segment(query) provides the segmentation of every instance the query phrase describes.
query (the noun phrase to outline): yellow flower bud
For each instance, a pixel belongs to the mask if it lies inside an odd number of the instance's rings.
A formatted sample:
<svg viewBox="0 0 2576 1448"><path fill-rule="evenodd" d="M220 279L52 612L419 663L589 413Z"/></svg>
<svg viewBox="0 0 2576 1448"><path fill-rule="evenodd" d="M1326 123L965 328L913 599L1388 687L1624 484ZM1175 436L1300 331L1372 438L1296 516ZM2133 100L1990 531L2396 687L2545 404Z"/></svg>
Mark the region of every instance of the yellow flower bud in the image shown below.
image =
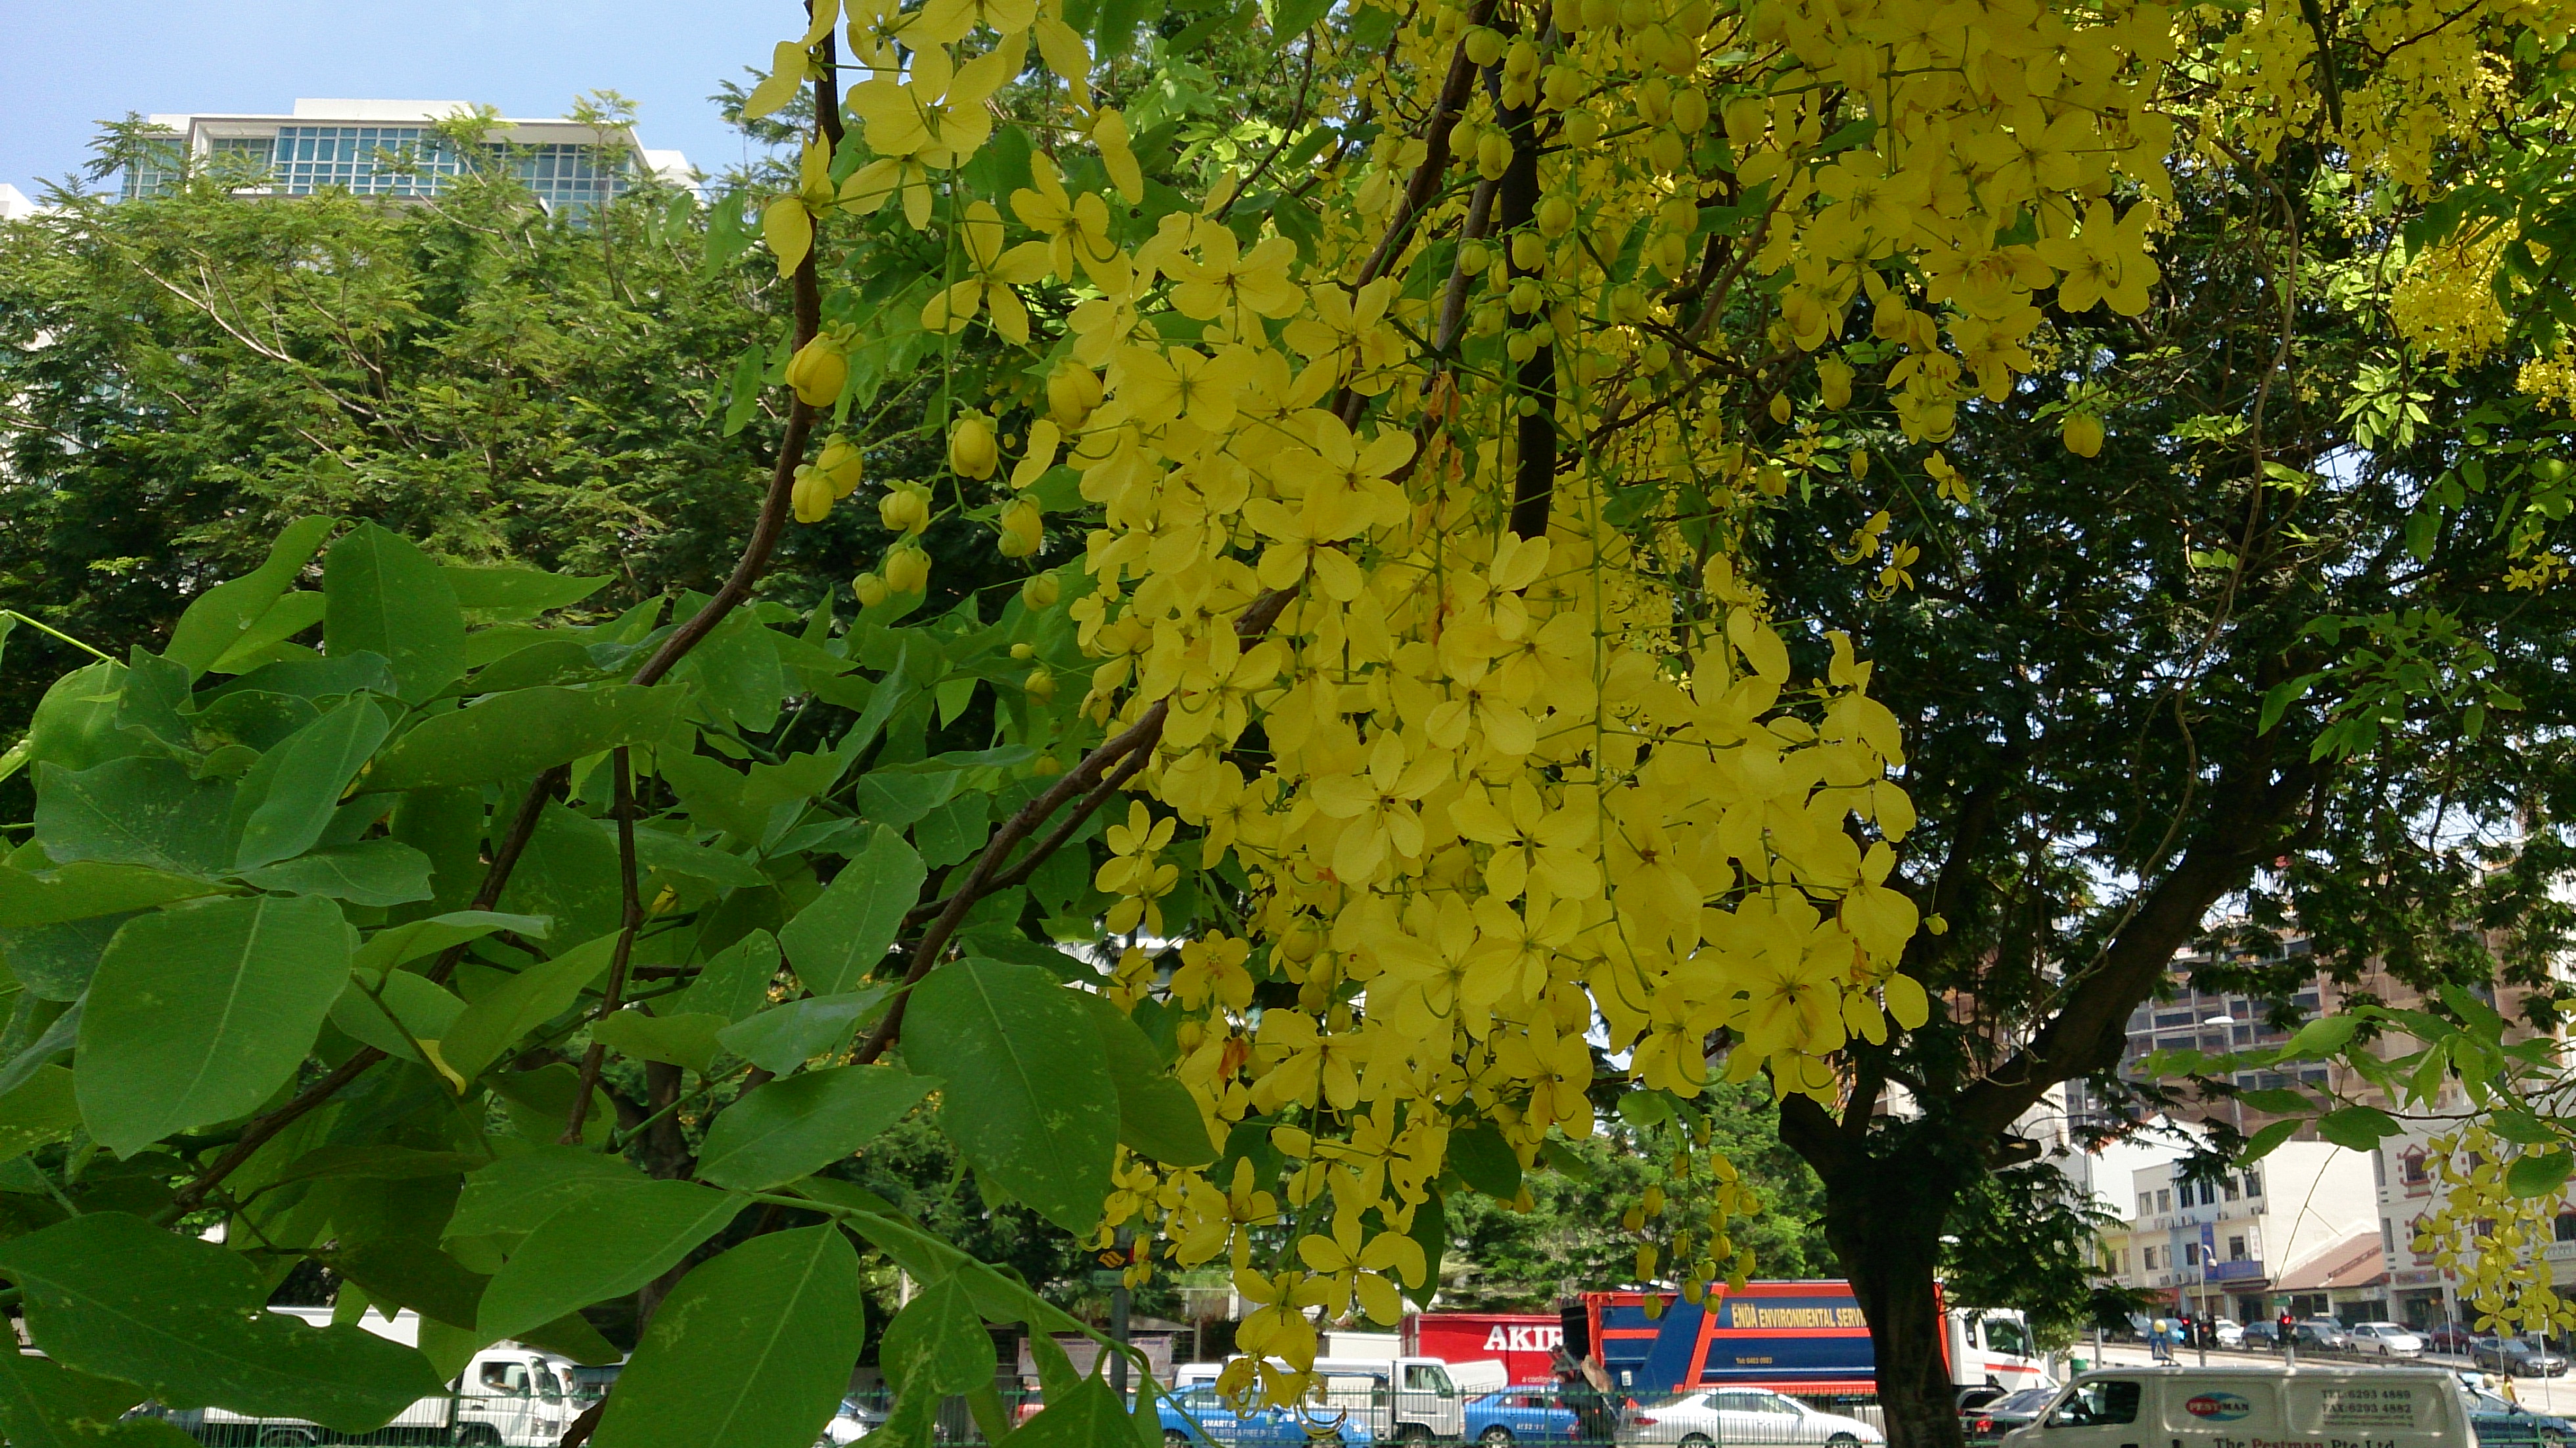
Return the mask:
<svg viewBox="0 0 2576 1448"><path fill-rule="evenodd" d="M999 552L1005 557L1020 558L1035 555L1042 543L1042 513L1033 501L1024 497L1015 501L1003 510L995 523L1001 534L997 544Z"/></svg>
<svg viewBox="0 0 2576 1448"><path fill-rule="evenodd" d="M1480 137L1476 156L1478 172L1483 179L1498 181L1509 167L1512 150L1508 136L1500 130L1488 130Z"/></svg>
<svg viewBox="0 0 2576 1448"><path fill-rule="evenodd" d="M1674 125L1683 132L1696 134L1705 129L1710 116L1709 102L1701 91L1686 89L1672 101L1671 118Z"/></svg>
<svg viewBox="0 0 2576 1448"><path fill-rule="evenodd" d="M1840 358L1828 357L1819 360L1816 368L1822 400L1825 406L1832 409L1840 409L1848 406L1851 400L1854 369Z"/></svg>
<svg viewBox="0 0 2576 1448"><path fill-rule="evenodd" d="M1549 195L1540 201L1536 210L1536 217L1541 233L1549 237L1562 236L1572 229L1577 218L1576 209L1572 201L1561 195Z"/></svg>
<svg viewBox="0 0 2576 1448"><path fill-rule="evenodd" d="M2098 455L2104 443L2106 430L2098 417L2086 413L2068 412L2060 429L2062 442L2070 452L2088 459Z"/></svg>
<svg viewBox="0 0 2576 1448"><path fill-rule="evenodd" d="M1461 244L1455 257L1458 269L1468 275L1479 275L1488 269L1492 261L1491 248L1481 240L1470 240Z"/></svg>
<svg viewBox="0 0 2576 1448"><path fill-rule="evenodd" d="M1768 410L1771 417L1776 423L1785 424L1791 420L1792 408L1790 401L1785 393L1775 393L1770 402Z"/></svg>
<svg viewBox="0 0 2576 1448"><path fill-rule="evenodd" d="M974 479L983 479L992 476L998 465L999 453L990 422L979 414L966 413L960 415L952 426L949 444L949 463L952 470L961 476Z"/></svg>
<svg viewBox="0 0 2576 1448"><path fill-rule="evenodd" d="M835 433L828 438L816 465L829 483L832 496L836 499L846 498L860 485L864 476L864 461L862 451L841 434Z"/></svg>
<svg viewBox="0 0 2576 1448"><path fill-rule="evenodd" d="M883 564L887 589L894 594L918 594L925 591L931 563L926 552L916 546L902 546L888 551Z"/></svg>
<svg viewBox="0 0 2576 1448"><path fill-rule="evenodd" d="M1061 586L1056 574L1038 574L1025 581L1021 588L1021 598L1025 606L1031 609L1042 609L1053 606L1060 598Z"/></svg>
<svg viewBox="0 0 2576 1448"><path fill-rule="evenodd" d="M1562 133L1568 145L1579 153L1598 144L1606 133L1606 123L1598 116L1588 111L1570 113L1564 121Z"/></svg>
<svg viewBox="0 0 2576 1448"><path fill-rule="evenodd" d="M819 467L809 464L797 466L794 473L791 498L795 519L801 523L816 523L829 515L834 499L828 479Z"/></svg>
<svg viewBox="0 0 2576 1448"><path fill-rule="evenodd" d="M1024 691L1031 697L1043 702L1051 700L1055 691L1055 679L1051 670L1042 665L1031 670L1023 681Z"/></svg>
<svg viewBox="0 0 2576 1448"><path fill-rule="evenodd" d="M824 408L836 403L848 377L847 361L838 348L819 335L800 347L785 368L785 379L801 400L811 407Z"/></svg>
<svg viewBox="0 0 2576 1448"><path fill-rule="evenodd" d="M854 596L863 607L873 607L885 601L890 592L884 579L874 572L863 572L854 577L851 585Z"/></svg>
<svg viewBox="0 0 2576 1448"><path fill-rule="evenodd" d="M1480 68L1493 65L1503 54L1505 43L1502 34L1488 27L1478 26L1468 30L1464 40L1464 47L1469 61Z"/></svg>
<svg viewBox="0 0 2576 1448"><path fill-rule="evenodd" d="M904 487L890 490L879 502L880 521L887 529L911 536L924 532L930 520L929 501L926 494L916 488Z"/></svg>
<svg viewBox="0 0 2576 1448"><path fill-rule="evenodd" d="M1046 382L1046 392L1051 418L1062 428L1069 431L1079 427L1101 401L1104 391L1098 374L1068 357L1051 371Z"/></svg>

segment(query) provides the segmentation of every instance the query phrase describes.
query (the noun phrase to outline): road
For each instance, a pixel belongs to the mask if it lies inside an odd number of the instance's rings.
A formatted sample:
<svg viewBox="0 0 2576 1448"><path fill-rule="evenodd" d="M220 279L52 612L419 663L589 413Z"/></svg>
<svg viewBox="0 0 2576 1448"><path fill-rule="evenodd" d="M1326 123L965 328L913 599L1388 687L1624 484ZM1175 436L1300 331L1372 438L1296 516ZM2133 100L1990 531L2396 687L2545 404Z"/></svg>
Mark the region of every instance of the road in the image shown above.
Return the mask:
<svg viewBox="0 0 2576 1448"><path fill-rule="evenodd" d="M2576 1415L2576 1377L2551 1378L2515 1377L2512 1382L2516 1399L2528 1408L2561 1416ZM2466 1357L2430 1354L2418 1358L2393 1360L2302 1354L2302 1361L2366 1366L2389 1365L2407 1366L2426 1365L2468 1369L2473 1366ZM2282 1359L2278 1352L2238 1351L2212 1348L2206 1353L2209 1365L2253 1366L2278 1365ZM2147 1365L2152 1357L2144 1344L2106 1343L2101 1351L2103 1366ZM2198 1349L2177 1349L2177 1360L2186 1366L2200 1362ZM2078 1348L2090 1357L2089 1343Z"/></svg>

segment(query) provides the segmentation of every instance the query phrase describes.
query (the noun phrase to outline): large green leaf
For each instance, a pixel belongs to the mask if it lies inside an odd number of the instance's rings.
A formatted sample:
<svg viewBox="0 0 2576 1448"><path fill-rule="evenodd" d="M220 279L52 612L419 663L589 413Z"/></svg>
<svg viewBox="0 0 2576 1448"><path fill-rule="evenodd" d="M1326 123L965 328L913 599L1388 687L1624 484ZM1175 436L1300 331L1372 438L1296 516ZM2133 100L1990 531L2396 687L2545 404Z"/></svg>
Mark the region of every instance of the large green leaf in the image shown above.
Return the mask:
<svg viewBox="0 0 2576 1448"><path fill-rule="evenodd" d="M138 866L81 862L38 873L0 865L0 928L15 929L45 926L124 913L211 894L222 888L215 883Z"/></svg>
<svg viewBox="0 0 2576 1448"><path fill-rule="evenodd" d="M627 1184L598 1183L578 1193L525 1237L483 1294L478 1330L507 1337L581 1308L632 1292L679 1264L690 1251L725 1227L746 1205L741 1197L685 1181L649 1181Z"/></svg>
<svg viewBox="0 0 2576 1448"><path fill-rule="evenodd" d="M639 1185L648 1180L621 1158L549 1143L518 1155L502 1157L468 1176L446 1229L449 1236L478 1236L525 1233L599 1185Z"/></svg>
<svg viewBox="0 0 2576 1448"><path fill-rule="evenodd" d="M910 1065L945 1081L940 1123L979 1173L1070 1232L1086 1233L1099 1221L1119 1132L1118 1098L1097 1032L1073 994L1038 967L971 960L936 969L915 986L904 1024L904 1056Z"/></svg>
<svg viewBox="0 0 2576 1448"><path fill-rule="evenodd" d="M618 746L654 743L668 734L686 698L685 690L616 685L590 688L547 686L500 693L471 707L430 716L384 751L369 774L367 789L389 791L478 784L529 777L555 765Z"/></svg>
<svg viewBox="0 0 2576 1448"><path fill-rule="evenodd" d="M694 1269L659 1307L609 1400L596 1438L600 1448L810 1448L834 1413L866 1335L857 1254L837 1227L828 1224L759 1236Z"/></svg>
<svg viewBox="0 0 2576 1448"><path fill-rule="evenodd" d="M333 1024L353 1038L401 1059L420 1060L414 1041L444 1041L451 1033L455 1021L467 1008L462 1000L424 976L396 970L380 977L360 972L336 1002L330 1014Z"/></svg>
<svg viewBox="0 0 2576 1448"><path fill-rule="evenodd" d="M730 614L694 648L675 672L675 679L697 683L708 704L746 733L764 733L775 725L788 680L772 631L758 622L754 610L740 609ZM684 599L684 612L694 612L699 603Z"/></svg>
<svg viewBox="0 0 2576 1448"><path fill-rule="evenodd" d="M81 1125L71 1072L57 1066L39 1066L28 1080L0 1097L0 1159L15 1157L41 1146L70 1137Z"/></svg>
<svg viewBox="0 0 2576 1448"><path fill-rule="evenodd" d="M622 912L619 854L615 839L578 813L562 804L547 804L498 904L505 911L551 917L557 939L583 940L618 928Z"/></svg>
<svg viewBox="0 0 2576 1448"><path fill-rule="evenodd" d="M442 569L462 609L506 619L524 619L583 600L612 581L608 575L586 576L562 575L527 569L448 565Z"/></svg>
<svg viewBox="0 0 2576 1448"><path fill-rule="evenodd" d="M352 959L357 968L377 972L504 929L541 940L549 934L549 919L480 911L455 911L391 927L371 936Z"/></svg>
<svg viewBox="0 0 2576 1448"><path fill-rule="evenodd" d="M1095 1029L1117 1092L1120 1142L1142 1156L1173 1166L1199 1166L1215 1160L1217 1154L1196 1099L1167 1069L1143 1031L1108 998L1090 993L1076 993Z"/></svg>
<svg viewBox="0 0 2576 1448"><path fill-rule="evenodd" d="M470 1004L439 1041L439 1055L458 1076L471 1080L525 1034L571 1007L586 986L608 968L617 936L613 933L596 937L547 961L533 963Z"/></svg>
<svg viewBox="0 0 2576 1448"><path fill-rule="evenodd" d="M592 1040L633 1059L679 1065L703 1075L709 1074L719 1049L718 1033L728 1024L723 1016L706 1013L647 1014L638 1009L619 1010L592 1023Z"/></svg>
<svg viewBox="0 0 2576 1448"><path fill-rule="evenodd" d="M999 1448L1141 1448L1136 1426L1120 1397L1098 1377L1084 1377L1063 1395L1050 1394L1047 1407L1004 1437Z"/></svg>
<svg viewBox="0 0 2576 1448"><path fill-rule="evenodd" d="M992 1384L995 1370L994 1342L959 1275L952 1273L929 1284L888 1323L879 1349L885 1377L902 1394L924 1392L938 1396L966 1393Z"/></svg>
<svg viewBox="0 0 2576 1448"><path fill-rule="evenodd" d="M779 940L800 980L816 995L836 995L854 990L890 949L908 912L916 902L927 873L918 854L894 831L879 825L861 851L847 863L823 893L804 908L779 933Z"/></svg>
<svg viewBox="0 0 2576 1448"><path fill-rule="evenodd" d="M264 889L286 893L327 896L363 906L384 907L431 898L430 858L417 849L388 838L378 838L317 850L248 872L246 882Z"/></svg>
<svg viewBox="0 0 2576 1448"><path fill-rule="evenodd" d="M149 747L144 741L117 729L126 673L125 665L106 659L60 676L39 700L21 748L29 762L52 763L73 771L87 770L105 761L145 752Z"/></svg>
<svg viewBox="0 0 2576 1448"><path fill-rule="evenodd" d="M1470 1126L1450 1133L1448 1164L1468 1186L1505 1202L1516 1199L1521 1186L1522 1166L1513 1149L1490 1120L1479 1120Z"/></svg>
<svg viewBox="0 0 2576 1448"><path fill-rule="evenodd" d="M367 650L384 656L392 665L404 700L417 704L464 674L464 625L453 589L443 570L408 540L371 523L363 523L336 541L326 553L324 572L326 650L336 656Z"/></svg>
<svg viewBox="0 0 2576 1448"><path fill-rule="evenodd" d="M292 1077L348 979L352 935L337 904L327 899L263 896L203 901L139 917L122 926L103 956L83 1011L77 1062L80 1107L94 1139L125 1155L168 1135L247 1114Z"/></svg>
<svg viewBox="0 0 2576 1448"><path fill-rule="evenodd" d="M192 676L204 672L225 654L240 645L278 601L336 523L331 517L311 516L295 520L280 531L265 561L250 573L214 586L193 600L174 627L164 657L185 667Z"/></svg>
<svg viewBox="0 0 2576 1448"><path fill-rule="evenodd" d="M32 995L45 1000L67 1002L78 999L87 989L98 962L113 934L133 913L123 912L88 919L0 932L0 952L5 952L7 969Z"/></svg>
<svg viewBox="0 0 2576 1448"><path fill-rule="evenodd" d="M135 1382L170 1408L220 1405L249 1415L306 1418L346 1432L375 1429L418 1398L441 1392L440 1380L418 1352L350 1326L312 1329L285 1315L264 1311L270 1287L244 1257L195 1238L163 1231L122 1212L93 1212L0 1244L0 1271L23 1290L32 1337L52 1359L76 1370Z"/></svg>
<svg viewBox="0 0 2576 1448"><path fill-rule="evenodd" d="M36 773L35 839L50 860L59 865L83 861L130 864L181 875L209 875L222 871L230 859L226 820L235 792L230 780L194 780L178 760L135 756L114 759L78 773L52 763L39 763Z"/></svg>
<svg viewBox="0 0 2576 1448"><path fill-rule="evenodd" d="M207 672L237 674L261 667L295 651L281 647L288 639L321 623L327 610L327 598L319 591L295 591L280 596L233 644L207 666Z"/></svg>
<svg viewBox="0 0 2576 1448"><path fill-rule="evenodd" d="M671 1002L674 1011L712 1013L733 1021L742 1021L769 1005L768 994L777 972L781 954L775 937L765 930L751 931L706 962L694 982Z"/></svg>
<svg viewBox="0 0 2576 1448"><path fill-rule="evenodd" d="M11 1350L0 1354L0 1435L14 1448L191 1448L195 1441L167 1420L149 1417L120 1422L123 1413L142 1399L144 1390L131 1384L75 1372L41 1356Z"/></svg>
<svg viewBox="0 0 2576 1448"><path fill-rule="evenodd" d="M881 1008L887 989L880 987L841 995L809 997L757 1013L719 1032L718 1040L727 1049L775 1075L787 1075L812 1058L848 1045L858 1023Z"/></svg>
<svg viewBox="0 0 2576 1448"><path fill-rule="evenodd" d="M232 815L241 822L233 870L248 871L304 853L320 840L347 786L385 738L390 726L382 709L366 695L357 695L301 729L263 756L241 782Z"/></svg>
<svg viewBox="0 0 2576 1448"><path fill-rule="evenodd" d="M699 1155L699 1176L715 1185L758 1191L795 1180L850 1155L899 1120L938 1082L887 1065L853 1065L778 1077L744 1095L716 1117Z"/></svg>

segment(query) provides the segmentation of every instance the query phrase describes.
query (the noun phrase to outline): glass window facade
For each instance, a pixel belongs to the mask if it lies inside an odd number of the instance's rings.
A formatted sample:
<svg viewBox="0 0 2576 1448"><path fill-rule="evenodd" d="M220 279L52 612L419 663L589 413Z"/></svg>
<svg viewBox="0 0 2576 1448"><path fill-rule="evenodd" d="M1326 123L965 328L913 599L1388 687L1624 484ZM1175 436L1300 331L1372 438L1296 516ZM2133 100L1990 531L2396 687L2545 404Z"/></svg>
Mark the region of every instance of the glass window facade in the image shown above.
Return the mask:
<svg viewBox="0 0 2576 1448"><path fill-rule="evenodd" d="M267 173L269 195L309 195L329 187L364 196L416 197L436 195L475 161L515 174L548 209L581 208L602 202L632 187L635 172L628 153L572 143L486 144L472 161L439 133L420 125L323 125L296 123L279 125L274 137L218 137L211 142L212 158ZM175 187L183 173L180 143L175 138L165 147L150 148L126 173L121 194L127 199L161 194Z"/></svg>

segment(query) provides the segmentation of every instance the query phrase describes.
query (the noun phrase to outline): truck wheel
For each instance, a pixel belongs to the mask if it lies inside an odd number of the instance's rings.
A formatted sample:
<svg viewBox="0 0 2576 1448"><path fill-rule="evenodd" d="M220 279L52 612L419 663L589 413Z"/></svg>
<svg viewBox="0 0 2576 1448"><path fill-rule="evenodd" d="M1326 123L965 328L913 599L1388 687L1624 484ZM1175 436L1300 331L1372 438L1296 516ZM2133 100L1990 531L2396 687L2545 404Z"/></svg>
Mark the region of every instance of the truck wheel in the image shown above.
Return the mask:
<svg viewBox="0 0 2576 1448"><path fill-rule="evenodd" d="M1177 1429L1166 1429L1163 1434L1164 1448L1188 1448L1190 1440L1186 1434Z"/></svg>
<svg viewBox="0 0 2576 1448"><path fill-rule="evenodd" d="M1828 1448L1860 1448L1859 1438L1847 1432L1834 1433L1827 1441Z"/></svg>
<svg viewBox="0 0 2576 1448"><path fill-rule="evenodd" d="M1494 1445L1498 1448L1502 1445L1508 1445L1514 1443L1514 1435L1506 1426L1495 1425L1487 1428L1479 1437L1478 1442L1487 1445Z"/></svg>
<svg viewBox="0 0 2576 1448"><path fill-rule="evenodd" d="M257 1441L261 1448L309 1448L317 1439L312 1431L298 1427L274 1426L262 1428L258 1434Z"/></svg>
<svg viewBox="0 0 2576 1448"><path fill-rule="evenodd" d="M477 1422L460 1425L457 1429L457 1441L468 1448L500 1448L503 1439L493 1424Z"/></svg>
<svg viewBox="0 0 2576 1448"><path fill-rule="evenodd" d="M1678 1448L1715 1448L1712 1440L1706 1435L1694 1433L1681 1438Z"/></svg>
<svg viewBox="0 0 2576 1448"><path fill-rule="evenodd" d="M1419 1424L1408 1424L1402 1426L1394 1436L1397 1443L1420 1448L1433 1442L1434 1434L1427 1426Z"/></svg>

